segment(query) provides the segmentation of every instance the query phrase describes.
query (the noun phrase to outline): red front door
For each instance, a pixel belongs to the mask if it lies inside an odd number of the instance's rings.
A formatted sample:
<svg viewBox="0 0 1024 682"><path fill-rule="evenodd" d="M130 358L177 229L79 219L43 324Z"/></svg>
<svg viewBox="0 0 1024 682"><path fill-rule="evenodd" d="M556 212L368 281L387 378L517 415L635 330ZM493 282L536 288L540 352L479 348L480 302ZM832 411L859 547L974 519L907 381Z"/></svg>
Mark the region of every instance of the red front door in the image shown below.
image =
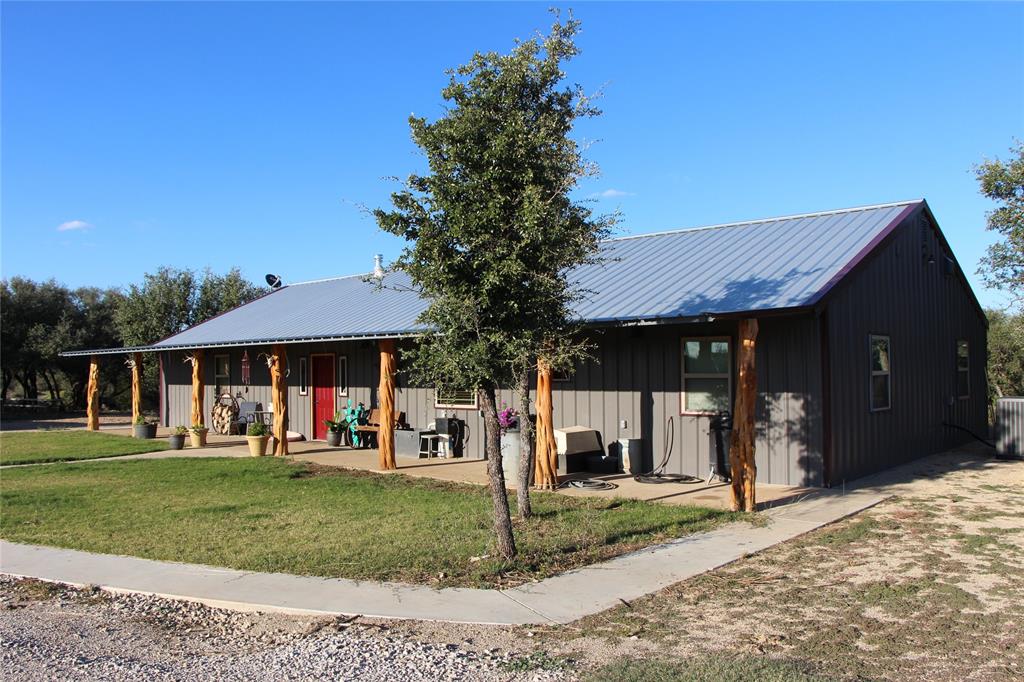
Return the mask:
<svg viewBox="0 0 1024 682"><path fill-rule="evenodd" d="M314 355L311 359L311 379L313 402L312 411L314 424L313 425L314 439L325 439L327 434L327 427L323 420L333 420L335 413L335 379L334 357L325 355Z"/></svg>

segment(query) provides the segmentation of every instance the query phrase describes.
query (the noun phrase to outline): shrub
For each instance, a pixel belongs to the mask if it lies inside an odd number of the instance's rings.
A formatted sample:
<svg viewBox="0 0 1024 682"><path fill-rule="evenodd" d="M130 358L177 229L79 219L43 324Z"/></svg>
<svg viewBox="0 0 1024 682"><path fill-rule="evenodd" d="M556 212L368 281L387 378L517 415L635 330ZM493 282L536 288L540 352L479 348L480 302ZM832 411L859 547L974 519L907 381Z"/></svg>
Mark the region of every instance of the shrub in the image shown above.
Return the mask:
<svg viewBox="0 0 1024 682"><path fill-rule="evenodd" d="M248 425L246 433L249 436L259 436L261 437L269 435L269 431L266 425L262 422L253 422Z"/></svg>

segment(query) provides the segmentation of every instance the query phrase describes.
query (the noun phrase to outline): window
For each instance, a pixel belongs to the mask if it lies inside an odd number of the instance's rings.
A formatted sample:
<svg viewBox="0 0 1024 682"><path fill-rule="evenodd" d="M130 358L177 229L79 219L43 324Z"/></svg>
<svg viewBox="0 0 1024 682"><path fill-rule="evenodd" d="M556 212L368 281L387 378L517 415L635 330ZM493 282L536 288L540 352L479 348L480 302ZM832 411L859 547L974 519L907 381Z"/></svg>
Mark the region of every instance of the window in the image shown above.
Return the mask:
<svg viewBox="0 0 1024 682"><path fill-rule="evenodd" d="M891 369L890 340L888 336L871 335L869 340L870 350L870 410L875 411L888 410L891 406Z"/></svg>
<svg viewBox="0 0 1024 682"><path fill-rule="evenodd" d="M348 396L347 356L337 356L336 360L338 375L337 381L338 393L339 396Z"/></svg>
<svg viewBox="0 0 1024 682"><path fill-rule="evenodd" d="M214 376L215 396L220 396L231 393L230 370L230 355L214 355Z"/></svg>
<svg viewBox="0 0 1024 682"><path fill-rule="evenodd" d="M731 405L731 376L732 370L730 342L729 338L691 338L682 340L682 413L713 413L729 410Z"/></svg>
<svg viewBox="0 0 1024 682"><path fill-rule="evenodd" d="M957 395L960 398L970 398L970 378L969 345L966 340L958 340L956 344Z"/></svg>
<svg viewBox="0 0 1024 682"><path fill-rule="evenodd" d="M443 392L440 390L435 391L435 407L476 409L477 405L477 391L474 389L449 389Z"/></svg>
<svg viewBox="0 0 1024 682"><path fill-rule="evenodd" d="M298 380L299 386L299 395L308 395L308 370L307 357L299 357L299 376Z"/></svg>

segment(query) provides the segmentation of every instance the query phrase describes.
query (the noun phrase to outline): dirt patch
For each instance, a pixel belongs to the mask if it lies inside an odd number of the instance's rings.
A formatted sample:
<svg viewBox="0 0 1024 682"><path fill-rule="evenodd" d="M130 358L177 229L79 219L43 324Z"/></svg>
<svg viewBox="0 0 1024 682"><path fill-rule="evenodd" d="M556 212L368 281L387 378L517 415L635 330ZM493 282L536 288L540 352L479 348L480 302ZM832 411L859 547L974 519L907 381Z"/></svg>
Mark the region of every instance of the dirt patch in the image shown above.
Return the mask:
<svg viewBox="0 0 1024 682"><path fill-rule="evenodd" d="M930 459L921 477L890 488L896 497L847 520L635 601L566 626L509 630L496 640L574 657L598 679L679 679L679 661L701 661L720 655L744 679L754 679L755 668L741 669L750 662L771 659L781 665L779 679L811 678L951 681L968 680L1018 680L1024 678L1024 514L1019 513L1024 496L1024 464L955 453ZM414 626L422 637L439 626ZM621 661L641 661L633 668Z"/></svg>

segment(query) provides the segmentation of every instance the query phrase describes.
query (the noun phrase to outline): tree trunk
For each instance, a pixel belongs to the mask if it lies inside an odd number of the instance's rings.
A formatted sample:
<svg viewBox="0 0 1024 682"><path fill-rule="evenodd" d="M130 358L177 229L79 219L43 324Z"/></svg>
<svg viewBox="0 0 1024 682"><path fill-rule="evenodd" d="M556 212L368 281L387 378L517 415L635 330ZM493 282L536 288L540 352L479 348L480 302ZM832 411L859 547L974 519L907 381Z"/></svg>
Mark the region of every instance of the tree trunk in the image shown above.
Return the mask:
<svg viewBox="0 0 1024 682"><path fill-rule="evenodd" d="M203 350L195 350L193 354L192 367L192 388L191 421L191 426L205 425L204 410L205 389L204 382L204 373Z"/></svg>
<svg viewBox="0 0 1024 682"><path fill-rule="evenodd" d="M558 485L557 462L557 449L554 437L553 420L553 411L551 377L551 368L544 359L540 357L538 361L537 384L537 399L536 403L537 413L536 454L535 474L534 478L536 487L544 489L555 489Z"/></svg>
<svg viewBox="0 0 1024 682"><path fill-rule="evenodd" d="M379 341L380 361L380 373L378 391L379 422L378 439L379 466L381 470L393 470L397 468L395 457L395 435L394 431L395 393L395 373L396 369L395 352L395 342L391 339L383 339Z"/></svg>
<svg viewBox="0 0 1024 682"><path fill-rule="evenodd" d="M36 376L34 372L30 370L17 374L17 379L22 388L22 393L24 398L33 399L37 398Z"/></svg>
<svg viewBox="0 0 1024 682"><path fill-rule="evenodd" d="M136 352L133 357L131 372L131 388L132 394L131 398L132 414L134 424L142 413L141 404L142 363L143 361L142 353Z"/></svg>
<svg viewBox="0 0 1024 682"><path fill-rule="evenodd" d="M14 379L13 373L5 367L2 371L2 394L0 394L5 399L7 398L10 387Z"/></svg>
<svg viewBox="0 0 1024 682"><path fill-rule="evenodd" d="M517 500L517 510L519 518L525 520L532 516L532 509L530 497L530 486L533 478L534 458L534 433L533 424L530 418L531 407L529 381L530 377L530 369L524 369L520 374L518 382L518 390L520 402L519 411L520 445L520 459L518 469Z"/></svg>
<svg viewBox="0 0 1024 682"><path fill-rule="evenodd" d="M99 361L98 356L90 356L89 375L86 398L87 412L87 429L91 431L99 431L99 393L98 389L99 373Z"/></svg>
<svg viewBox="0 0 1024 682"><path fill-rule="evenodd" d="M270 371L272 383L272 395L274 416L272 431L275 441L275 456L283 456L288 455L288 447L287 430L288 426L287 403L287 383L285 374L287 370L287 358L284 344L275 344L272 351Z"/></svg>
<svg viewBox="0 0 1024 682"><path fill-rule="evenodd" d="M59 384L56 377L53 372L47 369L43 369L41 372L49 394L51 402L55 405L59 412L62 408L63 404L61 398Z"/></svg>
<svg viewBox="0 0 1024 682"><path fill-rule="evenodd" d="M739 322L739 340L737 393L733 417L733 428L730 445L731 507L733 511L754 511L756 503L755 490L756 473L755 456L755 416L757 393L757 383L755 363L756 339L758 331L757 319L746 319Z"/></svg>
<svg viewBox="0 0 1024 682"><path fill-rule="evenodd" d="M479 389L484 420L484 436L489 486L492 498L494 522L498 552L504 560L512 560L516 555L516 550L501 458L500 429L497 413L495 391L493 387Z"/></svg>

